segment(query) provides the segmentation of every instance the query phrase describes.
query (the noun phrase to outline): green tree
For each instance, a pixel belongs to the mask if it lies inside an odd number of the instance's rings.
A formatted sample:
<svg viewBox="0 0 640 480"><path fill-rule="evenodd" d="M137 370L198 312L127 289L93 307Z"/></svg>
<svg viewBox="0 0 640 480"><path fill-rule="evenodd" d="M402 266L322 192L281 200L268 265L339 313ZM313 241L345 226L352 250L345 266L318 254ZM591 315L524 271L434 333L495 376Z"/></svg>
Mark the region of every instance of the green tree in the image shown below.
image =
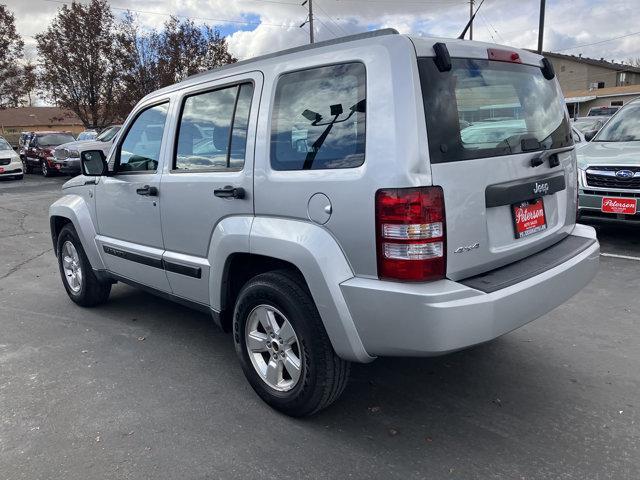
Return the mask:
<svg viewBox="0 0 640 480"><path fill-rule="evenodd" d="M86 127L105 127L119 118L119 98L123 95L121 77L123 69L123 57L120 50L122 37L118 30L114 17L106 0L92 0L87 4L75 2L62 6L46 31L36 36L39 58L39 83L47 99L76 113Z"/></svg>
<svg viewBox="0 0 640 480"><path fill-rule="evenodd" d="M15 17L4 5L0 4L0 108L15 107L19 106L22 102L24 90L22 80L20 63L23 53L24 44L15 27Z"/></svg>

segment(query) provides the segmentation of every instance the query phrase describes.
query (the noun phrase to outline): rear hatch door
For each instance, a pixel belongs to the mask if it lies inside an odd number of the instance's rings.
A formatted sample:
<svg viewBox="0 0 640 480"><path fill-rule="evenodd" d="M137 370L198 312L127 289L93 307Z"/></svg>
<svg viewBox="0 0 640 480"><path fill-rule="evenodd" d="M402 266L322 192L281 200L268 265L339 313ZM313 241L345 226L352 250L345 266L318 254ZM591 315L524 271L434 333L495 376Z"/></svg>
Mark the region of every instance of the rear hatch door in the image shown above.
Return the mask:
<svg viewBox="0 0 640 480"><path fill-rule="evenodd" d="M518 61L497 61L492 48L477 47L466 57L451 58L451 70L440 72L432 56L421 56L418 48L418 61L426 120L433 184L443 188L445 198L447 254L447 277L456 280L479 274L521 259L556 243L570 232L575 222L577 182L576 162L568 116L557 80L545 78L539 65L521 63L520 57L499 51L497 56Z"/></svg>

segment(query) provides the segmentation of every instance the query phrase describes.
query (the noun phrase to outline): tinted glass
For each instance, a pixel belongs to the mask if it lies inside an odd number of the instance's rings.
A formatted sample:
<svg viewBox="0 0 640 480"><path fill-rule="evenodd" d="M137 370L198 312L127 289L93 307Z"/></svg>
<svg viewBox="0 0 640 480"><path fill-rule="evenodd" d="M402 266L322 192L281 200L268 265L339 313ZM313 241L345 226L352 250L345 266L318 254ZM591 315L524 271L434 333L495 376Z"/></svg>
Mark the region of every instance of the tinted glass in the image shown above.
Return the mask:
<svg viewBox="0 0 640 480"><path fill-rule="evenodd" d="M562 147L573 143L562 95L555 79L545 80L540 68L533 66L495 61L470 59L452 59L452 70L440 73L432 58L419 58L419 66L424 106L427 121L428 137L431 162L436 163L505 155L522 152L523 142L528 151Z"/></svg>
<svg viewBox="0 0 640 480"><path fill-rule="evenodd" d="M240 88L235 114L230 149L230 158L229 162L231 168L242 168L244 164L246 147L247 135L250 109L253 92L253 86L249 84L243 84Z"/></svg>
<svg viewBox="0 0 640 480"><path fill-rule="evenodd" d="M602 128L597 136L592 140L599 142L621 142L640 141L640 103L634 105L630 105L624 108L619 112Z"/></svg>
<svg viewBox="0 0 640 480"><path fill-rule="evenodd" d="M589 111L588 116L610 116L614 114L618 111L619 107L597 107L599 108L592 109Z"/></svg>
<svg viewBox="0 0 640 480"><path fill-rule="evenodd" d="M0 139L0 150L12 150L12 148L5 139L1 138Z"/></svg>
<svg viewBox="0 0 640 480"><path fill-rule="evenodd" d="M117 172L142 171L155 171L159 163L161 145L164 132L168 108L168 103L155 106L143 111L136 119L127 132L119 150L117 168Z"/></svg>
<svg viewBox="0 0 640 480"><path fill-rule="evenodd" d="M190 96L185 100L179 129L176 153L175 170L184 170L225 169L229 168L241 169L244 163L248 117L253 88L250 83ZM231 132L233 128L233 139L230 149Z"/></svg>
<svg viewBox="0 0 640 480"><path fill-rule="evenodd" d="M363 164L365 151L365 131L366 77L364 65L357 63L351 63L317 68L283 75L278 81L272 118L271 147L271 167L276 170L298 170L348 168L357 167Z"/></svg>
<svg viewBox="0 0 640 480"><path fill-rule="evenodd" d="M57 146L66 143L75 141L75 138L71 134L55 133L50 134L37 135L37 142L39 146Z"/></svg>

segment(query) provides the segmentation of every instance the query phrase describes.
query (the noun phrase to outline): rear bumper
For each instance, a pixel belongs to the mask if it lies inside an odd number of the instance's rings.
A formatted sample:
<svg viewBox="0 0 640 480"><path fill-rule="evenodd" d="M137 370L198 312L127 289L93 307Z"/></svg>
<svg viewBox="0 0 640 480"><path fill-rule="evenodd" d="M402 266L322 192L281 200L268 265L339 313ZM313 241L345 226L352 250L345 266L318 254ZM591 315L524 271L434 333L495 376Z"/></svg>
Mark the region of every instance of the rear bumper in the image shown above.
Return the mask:
<svg viewBox="0 0 640 480"><path fill-rule="evenodd" d="M593 228L577 224L571 235L588 239L588 246L575 255L566 255L563 262L529 278L488 293L457 282L446 280L425 284L413 284L389 282L372 279L354 278L341 284L342 291L366 351L372 356L428 356L439 355L491 340L522 326L554 309L586 286L597 273L599 261L599 246Z"/></svg>

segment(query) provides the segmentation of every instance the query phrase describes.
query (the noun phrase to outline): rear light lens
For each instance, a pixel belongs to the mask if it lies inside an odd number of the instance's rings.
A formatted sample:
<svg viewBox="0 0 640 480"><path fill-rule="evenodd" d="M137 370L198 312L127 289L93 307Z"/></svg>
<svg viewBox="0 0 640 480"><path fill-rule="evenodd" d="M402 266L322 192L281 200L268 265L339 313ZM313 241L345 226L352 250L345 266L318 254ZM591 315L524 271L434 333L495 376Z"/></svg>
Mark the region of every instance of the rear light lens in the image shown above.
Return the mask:
<svg viewBox="0 0 640 480"><path fill-rule="evenodd" d="M444 198L442 188L436 186L399 189L387 189L379 190L376 195L376 226L378 265L378 274L380 278L408 281L427 281L445 278L446 256Z"/></svg>
<svg viewBox="0 0 640 480"><path fill-rule="evenodd" d="M500 49L490 48L487 49L488 55L488 59L490 60L506 62L515 63L523 63L518 52L507 50Z"/></svg>

